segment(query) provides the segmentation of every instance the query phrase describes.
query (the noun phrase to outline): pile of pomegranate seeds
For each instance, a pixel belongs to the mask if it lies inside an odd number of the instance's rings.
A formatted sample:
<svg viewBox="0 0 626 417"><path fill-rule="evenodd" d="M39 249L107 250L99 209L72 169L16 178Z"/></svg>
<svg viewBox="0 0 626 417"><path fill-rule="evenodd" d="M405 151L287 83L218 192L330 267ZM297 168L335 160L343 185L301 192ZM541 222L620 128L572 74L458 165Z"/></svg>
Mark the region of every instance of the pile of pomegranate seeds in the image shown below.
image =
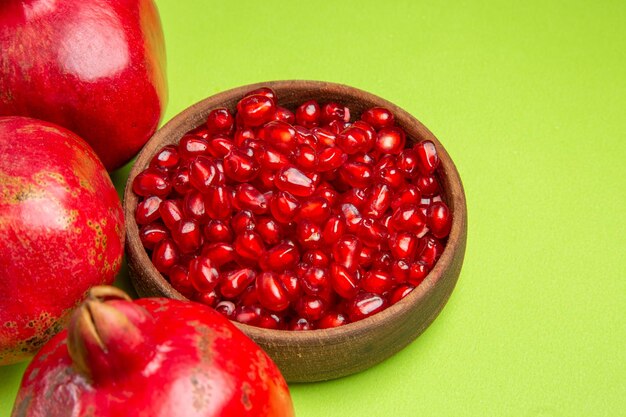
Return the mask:
<svg viewBox="0 0 626 417"><path fill-rule="evenodd" d="M395 125L394 115L386 108L372 108L364 112L358 121L350 122L350 109L336 103L305 102L293 112L278 105L275 93L267 87L249 93L238 102L235 115L223 107L210 112L206 124L184 135L177 146L166 146L153 157L149 167L135 178L132 190L142 198L134 215L140 227L140 237L155 266L178 291L189 298L210 305L234 321L262 327L295 330L335 327L367 317L399 301L423 281L441 254L451 226L451 213L440 195L440 186L435 174L439 161L434 143L425 140L408 148L405 130Z"/></svg>

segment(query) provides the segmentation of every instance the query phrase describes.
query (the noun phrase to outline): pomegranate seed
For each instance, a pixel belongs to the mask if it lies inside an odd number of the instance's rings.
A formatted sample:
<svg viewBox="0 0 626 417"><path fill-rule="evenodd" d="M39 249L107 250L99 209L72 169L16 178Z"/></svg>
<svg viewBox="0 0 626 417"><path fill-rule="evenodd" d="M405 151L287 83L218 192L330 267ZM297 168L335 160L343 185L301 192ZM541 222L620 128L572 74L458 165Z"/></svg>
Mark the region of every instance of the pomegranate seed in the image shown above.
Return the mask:
<svg viewBox="0 0 626 417"><path fill-rule="evenodd" d="M335 262L346 267L348 270L352 271L356 270L358 263L358 258L362 245L360 241L356 236L347 234L342 236L336 243L333 248L333 258Z"/></svg>
<svg viewBox="0 0 626 417"><path fill-rule="evenodd" d="M174 288L184 296L188 298L192 297L195 291L195 289L189 278L189 274L187 269L182 266L177 264L170 268L168 274L170 282Z"/></svg>
<svg viewBox="0 0 626 417"><path fill-rule="evenodd" d="M236 147L240 147L249 139L255 139L256 137L255 131L251 128L247 127L239 127L235 132L233 137L233 141Z"/></svg>
<svg viewBox="0 0 626 417"><path fill-rule="evenodd" d="M288 123L277 121L271 121L262 127L259 131L259 138L270 144L271 146L280 151L289 153L295 149L298 144L296 137L296 129Z"/></svg>
<svg viewBox="0 0 626 417"><path fill-rule="evenodd" d="M352 204L342 204L340 208L344 218L345 218L346 230L349 233L356 234L360 229L360 224L363 220L362 216L357 207Z"/></svg>
<svg viewBox="0 0 626 417"><path fill-rule="evenodd" d="M288 328L289 330L293 331L297 331L312 330L315 328L313 324L308 320L305 318L295 318L289 323Z"/></svg>
<svg viewBox="0 0 626 417"><path fill-rule="evenodd" d="M306 197L312 195L315 190L315 185L314 181L296 167L290 166L282 168L278 173L275 179L275 184L278 189L292 194L299 197Z"/></svg>
<svg viewBox="0 0 626 417"><path fill-rule="evenodd" d="M359 211L364 208L365 205L366 193L364 189L357 188L353 188L343 194L340 199L340 205L348 204L352 205L358 209Z"/></svg>
<svg viewBox="0 0 626 417"><path fill-rule="evenodd" d="M353 299L348 308L348 314L350 321L357 321L370 316L384 309L387 304L385 299L379 295L366 292L359 292Z"/></svg>
<svg viewBox="0 0 626 417"><path fill-rule="evenodd" d="M138 195L144 197L157 196L162 197L167 195L171 191L172 186L166 174L163 172L155 168L148 168L136 176L133 182L133 192Z"/></svg>
<svg viewBox="0 0 626 417"><path fill-rule="evenodd" d="M231 242L233 238L233 234L229 225L225 221L221 220L210 220L203 228L203 236L207 242Z"/></svg>
<svg viewBox="0 0 626 417"><path fill-rule="evenodd" d="M207 257L211 259L215 265L215 266L220 267L231 262L235 260L235 251L233 245L225 242L216 242L207 245L202 248L202 255Z"/></svg>
<svg viewBox="0 0 626 417"><path fill-rule="evenodd" d="M224 158L224 173L231 179L238 182L244 182L252 180L258 173L259 169L258 163L250 156L236 149L232 149Z"/></svg>
<svg viewBox="0 0 626 417"><path fill-rule="evenodd" d="M247 184L239 184L235 190L235 200L234 202L236 207L241 210L249 210L256 214L264 214L268 212L269 208L269 204L264 194L251 185Z"/></svg>
<svg viewBox="0 0 626 417"><path fill-rule="evenodd" d="M203 224L208 221L208 215L206 211L205 202L205 196L198 191L190 191L185 197L182 205L185 216L192 218L198 221ZM161 215L165 223L165 214L162 213Z"/></svg>
<svg viewBox="0 0 626 417"><path fill-rule="evenodd" d="M180 158L176 147L172 145L169 145L162 148L152 159L149 166L163 170L167 171L176 168L180 162Z"/></svg>
<svg viewBox="0 0 626 417"><path fill-rule="evenodd" d="M391 220L391 224L394 230L401 231L408 231L413 233L419 237L423 237L428 231L426 218L418 207L414 205L402 205L393 212Z"/></svg>
<svg viewBox="0 0 626 417"><path fill-rule="evenodd" d="M259 163L263 169L270 170L278 170L284 167L290 163L289 158L283 154L278 151L271 148L265 148L259 155Z"/></svg>
<svg viewBox="0 0 626 417"><path fill-rule="evenodd" d="M330 171L336 169L340 167L347 161L348 155L343 152L340 148L334 147L329 148L325 148L319 153L318 158L318 165L317 170L320 172Z"/></svg>
<svg viewBox="0 0 626 417"><path fill-rule="evenodd" d="M228 136L219 135L211 139L209 143L209 153L213 156L217 158L222 158L230 152L236 145L230 140Z"/></svg>
<svg viewBox="0 0 626 417"><path fill-rule="evenodd" d="M364 245L376 248L380 247L387 239L389 234L388 229L374 219L365 217L359 224L357 235L360 238Z"/></svg>
<svg viewBox="0 0 626 417"><path fill-rule="evenodd" d="M385 184L375 184L368 189L367 197L365 198L363 214L377 219L383 216L383 214L390 208L392 197L392 192L389 186Z"/></svg>
<svg viewBox="0 0 626 417"><path fill-rule="evenodd" d="M236 270L225 273L221 278L221 281L219 289L220 293L225 297L233 299L241 294L256 278L256 274L254 270L246 268Z"/></svg>
<svg viewBox="0 0 626 417"><path fill-rule="evenodd" d="M330 285L331 285L328 275L328 271L324 268L316 267L309 267L299 275L302 288L305 293L318 296L327 296L331 289Z"/></svg>
<svg viewBox="0 0 626 417"><path fill-rule="evenodd" d="M289 223L295 216L300 205L299 201L292 195L288 192L283 191L275 193L270 202L270 210L273 216L278 222L285 223Z"/></svg>
<svg viewBox="0 0 626 417"><path fill-rule="evenodd" d="M396 303L407 296L414 288L413 286L407 285L401 285L395 289L389 297L389 302L390 304L394 304Z"/></svg>
<svg viewBox="0 0 626 417"><path fill-rule="evenodd" d="M283 316L273 313L264 312L261 316L256 326L268 329L275 329L282 330L285 326L285 321Z"/></svg>
<svg viewBox="0 0 626 417"><path fill-rule="evenodd" d="M439 184L435 176L424 176L418 178L416 184L422 195L426 197L432 197L439 193L440 189Z"/></svg>
<svg viewBox="0 0 626 417"><path fill-rule="evenodd" d="M406 136L403 130L398 127L389 127L379 130L375 145L375 149L379 152L385 154L397 154L401 153L405 146L406 142Z"/></svg>
<svg viewBox="0 0 626 417"><path fill-rule="evenodd" d="M139 232L139 236L143 246L147 249L153 249L157 243L169 236L168 229L163 225L159 223L150 223L142 227Z"/></svg>
<svg viewBox="0 0 626 417"><path fill-rule="evenodd" d="M318 225L306 220L305 220L298 223L296 232L296 236L301 246L308 249L316 248L320 246L322 242L322 230Z"/></svg>
<svg viewBox="0 0 626 417"><path fill-rule="evenodd" d="M159 211L160 216L163 222L168 229L172 230L178 222L182 219L183 215L180 201L174 200L165 200L160 204Z"/></svg>
<svg viewBox="0 0 626 417"><path fill-rule="evenodd" d="M311 249L304 253L302 257L302 261L307 264L313 266L324 268L328 267L330 262L327 254L323 250L319 249Z"/></svg>
<svg viewBox="0 0 626 417"><path fill-rule="evenodd" d="M416 152L418 160L418 164L417 166L420 172L424 176L428 176L432 175L435 171L439 164L439 159L436 148L433 142L428 140L425 140L415 145L414 149Z"/></svg>
<svg viewBox="0 0 626 417"><path fill-rule="evenodd" d="M136 222L140 225L144 225L156 221L160 217L159 208L162 201L158 196L150 196L145 199L138 204L135 213L135 218Z"/></svg>
<svg viewBox="0 0 626 417"><path fill-rule="evenodd" d="M324 198L328 203L330 207L334 206L336 202L338 197L338 193L335 189L330 187L327 183L322 183L316 190L313 196L318 196Z"/></svg>
<svg viewBox="0 0 626 417"><path fill-rule="evenodd" d="M365 268L366 268L370 267L373 261L373 257L375 252L375 248L368 246L364 245L361 250L358 260L360 267Z"/></svg>
<svg viewBox="0 0 626 417"><path fill-rule="evenodd" d="M391 269L391 273L397 283L403 283L407 282L409 278L410 270L411 265L404 259L400 259L395 261L392 265Z"/></svg>
<svg viewBox="0 0 626 417"><path fill-rule="evenodd" d="M394 285L393 277L390 274L383 271L368 271L363 277L361 281L361 288L366 291L372 293L376 294L381 295L391 290Z"/></svg>
<svg viewBox="0 0 626 417"><path fill-rule="evenodd" d="M285 243L281 243L273 247L266 252L263 258L263 262L268 270L280 272L294 268L300 259L300 255L298 249L294 246Z"/></svg>
<svg viewBox="0 0 626 417"><path fill-rule="evenodd" d="M411 178L416 178L419 174L418 163L419 165L417 151L413 149L409 148L402 150L397 159L397 163L396 164L399 171L403 173L406 177Z"/></svg>
<svg viewBox="0 0 626 417"><path fill-rule="evenodd" d="M373 182L373 171L371 167L365 164L357 162L352 162L348 161L339 169L340 175L343 181L352 187L361 188L366 188Z"/></svg>
<svg viewBox="0 0 626 417"><path fill-rule="evenodd" d="M419 261L411 264L410 267L408 277L406 281L410 284L414 286L418 286L424 279L428 275L429 271L428 265L425 262Z"/></svg>
<svg viewBox="0 0 626 417"><path fill-rule="evenodd" d="M253 94L245 97L239 101L237 105L238 117L240 117L244 125L253 127L260 126L271 120L275 109L274 100L262 94Z"/></svg>
<svg viewBox="0 0 626 417"><path fill-rule="evenodd" d="M236 307L234 303L230 301L223 300L223 301L218 302L214 309L220 313L228 318L232 318L234 311Z"/></svg>
<svg viewBox="0 0 626 417"><path fill-rule="evenodd" d="M280 121L291 124L295 123L295 117L294 113L289 110L285 108L280 106L276 106L276 109L272 120L279 121Z"/></svg>
<svg viewBox="0 0 626 417"><path fill-rule="evenodd" d="M269 245L274 245L281 241L282 235L282 230L280 225L273 219L269 217L262 217L257 220L256 225L256 230L262 238L265 243Z"/></svg>
<svg viewBox="0 0 626 417"><path fill-rule="evenodd" d="M332 263L330 267L330 279L332 287L337 294L346 299L352 299L357 294L359 287L360 273L356 270L352 271L345 267L345 266L338 263Z"/></svg>
<svg viewBox="0 0 626 417"><path fill-rule="evenodd" d="M294 154L293 160L296 165L304 170L313 170L317 168L318 162L318 157L314 148L310 145L302 144L297 147Z"/></svg>
<svg viewBox="0 0 626 417"><path fill-rule="evenodd" d="M394 116L391 111L385 108L379 107L375 107L367 110L361 115L361 119L375 128L373 129L379 130L385 128L394 126L395 122Z"/></svg>
<svg viewBox="0 0 626 417"><path fill-rule="evenodd" d="M191 190L191 185L189 177L189 168L185 166L180 166L176 171L172 181L174 190L181 196L185 195L185 194Z"/></svg>
<svg viewBox="0 0 626 417"><path fill-rule="evenodd" d="M234 118L228 109L224 108L219 108L211 111L208 115L206 124L209 134L213 135L222 133L226 134L230 133L234 126Z"/></svg>
<svg viewBox="0 0 626 417"><path fill-rule="evenodd" d="M254 305L241 305L236 307L232 315L232 319L240 323L255 326L260 322L262 314L261 307Z"/></svg>
<svg viewBox="0 0 626 417"><path fill-rule="evenodd" d="M382 183L386 184L392 188L392 189L396 190L404 186L406 182L403 175L397 167L393 166L388 166L377 171L378 180Z"/></svg>
<svg viewBox="0 0 626 417"><path fill-rule="evenodd" d="M264 250L264 244L262 239L259 234L253 231L246 231L236 237L234 244L235 252L241 257L253 260L259 260Z"/></svg>
<svg viewBox="0 0 626 417"><path fill-rule="evenodd" d="M298 211L297 216L298 220L307 220L317 224L321 224L327 220L331 214L331 207L327 200L322 197L317 197L313 196L303 201Z"/></svg>
<svg viewBox="0 0 626 417"><path fill-rule="evenodd" d="M361 147L361 152L370 152L374 147L376 141L377 135L376 130L372 126L365 122L359 120L352 124L352 127L362 129L366 134L365 140Z"/></svg>
<svg viewBox="0 0 626 417"><path fill-rule="evenodd" d="M244 210L237 213L231 220L231 225L233 230L236 234L240 234L246 231L250 231L256 229L256 219L253 213L247 210Z"/></svg>
<svg viewBox="0 0 626 417"><path fill-rule="evenodd" d="M441 255L443 251L443 245L434 236L428 235L421 240L420 245L419 256L419 260L427 264L429 268L433 268L432 267Z"/></svg>
<svg viewBox="0 0 626 417"><path fill-rule="evenodd" d="M169 238L164 238L155 245L151 260L157 270L162 273L167 274L170 268L178 262L179 257L179 253L174 241Z"/></svg>
<svg viewBox="0 0 626 417"><path fill-rule="evenodd" d="M342 121L340 120L332 120L334 121L329 122L327 126L326 126L330 132L336 135L343 131L351 126L351 123Z"/></svg>
<svg viewBox="0 0 626 417"><path fill-rule="evenodd" d="M203 138L198 136L187 134L181 140L178 148L180 157L189 160L193 158L199 156L208 154L209 145L207 141Z"/></svg>
<svg viewBox="0 0 626 417"><path fill-rule="evenodd" d="M416 186L411 184L407 184L400 189L395 193L393 201L391 203L391 208L394 210L403 205L416 205L420 204L421 198L421 194L420 190Z"/></svg>
<svg viewBox="0 0 626 417"><path fill-rule="evenodd" d="M205 256L200 256L191 260L189 267L189 277L195 289L200 292L208 292L213 290L219 281L219 273L215 265L211 259Z"/></svg>
<svg viewBox="0 0 626 417"><path fill-rule="evenodd" d="M323 300L316 296L308 295L304 295L295 302L294 308L297 313L304 318L311 321L315 321L319 319L323 316L326 311L326 306Z"/></svg>
<svg viewBox="0 0 626 417"><path fill-rule="evenodd" d="M394 258L399 259L403 259L412 260L414 257L417 250L418 242L418 238L414 234L407 232L400 232L392 236L389 246L392 254Z"/></svg>
<svg viewBox="0 0 626 417"><path fill-rule="evenodd" d="M291 301L297 300L302 292L300 281L296 274L291 271L286 271L278 275L279 279L286 290Z"/></svg>
<svg viewBox="0 0 626 417"><path fill-rule="evenodd" d="M172 238L182 253L193 253L199 248L202 243L202 235L198 223L192 219L186 219L188 220L183 220L177 223L175 227L172 231Z"/></svg>
<svg viewBox="0 0 626 417"><path fill-rule="evenodd" d="M231 194L228 188L223 186L213 186L208 188L203 200L206 213L210 218L215 220L226 219L230 216L232 209Z"/></svg>
<svg viewBox="0 0 626 417"><path fill-rule="evenodd" d="M192 186L201 192L206 192L210 186L221 185L224 183L224 179L214 162L210 159L204 156L200 156L191 161L190 168L190 182Z"/></svg>
<svg viewBox="0 0 626 417"><path fill-rule="evenodd" d="M368 133L364 130L360 128L351 126L344 130L337 136L336 145L347 154L354 154L360 152L367 152L371 148Z"/></svg>
<svg viewBox="0 0 626 417"><path fill-rule="evenodd" d="M322 329L334 328L349 323L348 318L345 314L338 312L329 312L322 316L322 317L317 323L317 328Z"/></svg>
<svg viewBox="0 0 626 417"><path fill-rule="evenodd" d="M270 99L274 102L276 102L277 98L276 94L271 88L267 87L260 87L245 94L244 97L248 96L257 95L261 95Z"/></svg>
<svg viewBox="0 0 626 417"><path fill-rule="evenodd" d="M319 127L314 127L311 132L317 139L318 149L320 146L329 147L334 147L336 139L336 134L327 129Z"/></svg>
<svg viewBox="0 0 626 417"><path fill-rule="evenodd" d="M334 102L330 102L322 106L320 116L320 120L322 124L327 124L334 120L338 120L346 122L350 120L350 112L348 108L339 104Z"/></svg>
<svg viewBox="0 0 626 417"><path fill-rule="evenodd" d="M258 296L255 285L250 285L245 288L239 297L239 304L247 306L258 306L259 303Z"/></svg>
<svg viewBox="0 0 626 417"><path fill-rule="evenodd" d="M209 292L197 293L193 296L193 300L202 304L212 307L217 304L219 297L219 296L215 291L211 291Z"/></svg>
<svg viewBox="0 0 626 417"><path fill-rule="evenodd" d="M295 116L296 118L296 123L305 127L310 128L318 125L321 117L321 112L319 104L315 100L311 100L304 103L297 108Z"/></svg>
<svg viewBox="0 0 626 417"><path fill-rule="evenodd" d="M387 270L392 266L393 260L391 253L386 251L377 251L372 258L372 262L371 269Z"/></svg>
<svg viewBox="0 0 626 417"><path fill-rule="evenodd" d="M449 235L452 224L452 220L450 212L446 204L442 202L433 202L428 209L427 215L428 225L432 234L437 238L443 239Z"/></svg>
<svg viewBox="0 0 626 417"><path fill-rule="evenodd" d="M256 291L261 305L269 310L278 312L283 311L288 308L291 300L289 292L288 292L278 274L271 272L264 272L256 277Z"/></svg>

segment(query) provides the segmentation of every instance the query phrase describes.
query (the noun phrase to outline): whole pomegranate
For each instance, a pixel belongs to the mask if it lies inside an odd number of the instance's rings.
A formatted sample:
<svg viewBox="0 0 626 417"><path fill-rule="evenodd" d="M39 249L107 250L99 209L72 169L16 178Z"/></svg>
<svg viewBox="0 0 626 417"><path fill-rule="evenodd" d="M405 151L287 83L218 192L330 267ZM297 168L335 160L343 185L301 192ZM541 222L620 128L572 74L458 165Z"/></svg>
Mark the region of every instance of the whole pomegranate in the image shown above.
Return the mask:
<svg viewBox="0 0 626 417"><path fill-rule="evenodd" d="M32 117L52 122L69 129L85 139L94 149L109 171L119 167L132 158L155 131L162 115L166 100L165 57L163 35L157 9L152 0L2 0L0 7L0 116L18 115Z"/></svg>
<svg viewBox="0 0 626 417"><path fill-rule="evenodd" d="M104 167L91 148L75 134L50 123L22 117L0 117L0 295L0 365L17 362L30 356L64 325L71 311L92 285L112 282L121 265L124 239L123 214L118 195Z"/></svg>
<svg viewBox="0 0 626 417"><path fill-rule="evenodd" d="M200 304L161 298L140 299L133 302L120 290L113 287L101 286L92 288L87 299L74 313L68 328L54 337L38 354L25 372L13 411L13 417L44 416L132 416L207 417L213 416L228 417L254 416L259 417L292 417L294 413L287 385L276 366L264 352L224 317L210 308Z"/></svg>

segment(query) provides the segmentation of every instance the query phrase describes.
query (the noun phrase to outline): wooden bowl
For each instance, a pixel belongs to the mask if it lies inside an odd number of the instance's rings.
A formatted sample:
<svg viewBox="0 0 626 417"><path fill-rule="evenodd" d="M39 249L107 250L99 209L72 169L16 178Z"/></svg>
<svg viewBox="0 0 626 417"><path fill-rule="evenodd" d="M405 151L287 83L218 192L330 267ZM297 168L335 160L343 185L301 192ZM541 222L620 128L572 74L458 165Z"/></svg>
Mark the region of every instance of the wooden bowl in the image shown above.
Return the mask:
<svg viewBox="0 0 626 417"><path fill-rule="evenodd" d="M278 365L288 382L306 382L326 380L345 376L367 369L397 352L421 334L435 318L448 300L460 273L466 247L466 205L463 187L458 173L446 150L432 133L414 117L399 107L379 97L355 88L334 83L296 80L268 82L244 86L214 95L186 109L158 130L141 151L130 174L125 192L124 203L127 233L127 256L132 282L140 296L163 296L181 300L185 300L154 267L140 241L134 215L138 200L132 190L132 183L137 174L146 168L154 154L165 145L177 143L183 134L205 122L209 111L217 107L225 107L233 111L238 100L247 92L262 86L268 86L276 92L281 105L292 110L306 100L315 99L320 103L336 101L348 106L352 113L352 120L358 119L362 111L373 106L387 107L394 113L397 122L413 140L429 139L435 143L441 162L437 174L444 189L444 197L453 215L453 224L444 252L426 279L405 298L384 310L368 318L336 328L307 331L270 330L234 323L263 348Z"/></svg>

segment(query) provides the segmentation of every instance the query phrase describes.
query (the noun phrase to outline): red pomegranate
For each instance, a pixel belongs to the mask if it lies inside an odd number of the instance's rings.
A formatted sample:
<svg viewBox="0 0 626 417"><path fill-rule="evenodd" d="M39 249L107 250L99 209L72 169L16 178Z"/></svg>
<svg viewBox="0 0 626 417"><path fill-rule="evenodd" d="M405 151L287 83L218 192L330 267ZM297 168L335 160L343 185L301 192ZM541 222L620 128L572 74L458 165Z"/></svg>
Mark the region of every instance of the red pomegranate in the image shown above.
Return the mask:
<svg viewBox="0 0 626 417"><path fill-rule="evenodd" d="M228 417L254 416L259 417L292 417L294 413L287 385L277 367L263 351L224 317L210 308L200 304L161 298L140 299L133 302L120 290L113 287L101 286L92 288L86 301L75 311L68 328L57 335L41 350L25 372L13 411L13 417L109 416Z"/></svg>
<svg viewBox="0 0 626 417"><path fill-rule="evenodd" d="M0 116L18 115L32 117L52 122L69 129L85 139L95 150L109 171L119 167L132 158L155 131L162 115L166 100L165 57L162 29L156 6L152 0L3 0L0 4L0 110Z"/></svg>
<svg viewBox="0 0 626 417"><path fill-rule="evenodd" d="M65 319L91 286L104 283L111 283L121 266L124 237L123 214L118 195L104 167L91 148L75 134L50 123L22 117L0 117L0 295L0 365L17 362L30 356L64 325Z"/></svg>

